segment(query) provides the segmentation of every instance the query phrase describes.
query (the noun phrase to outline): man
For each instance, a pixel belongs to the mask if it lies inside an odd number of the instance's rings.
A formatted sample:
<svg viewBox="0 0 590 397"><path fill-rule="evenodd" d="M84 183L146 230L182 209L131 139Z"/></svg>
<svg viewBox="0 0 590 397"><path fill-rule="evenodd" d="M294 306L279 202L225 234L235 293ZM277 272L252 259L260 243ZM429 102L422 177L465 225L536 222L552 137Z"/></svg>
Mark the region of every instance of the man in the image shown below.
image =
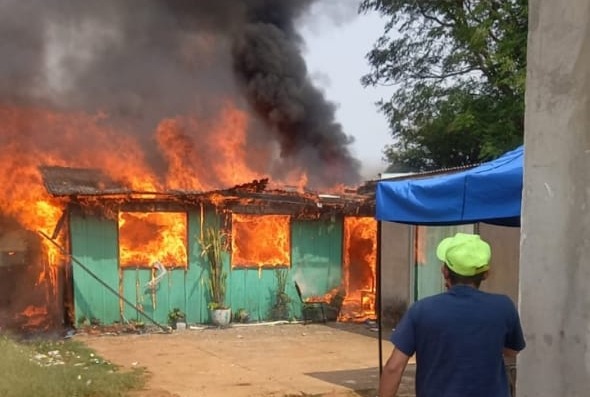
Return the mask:
<svg viewBox="0 0 590 397"><path fill-rule="evenodd" d="M380 384L379 397L393 397L397 392L403 373L410 357L416 354L416 397L510 397L510 391L503 356L514 356L525 347L519 316L513 303L507 296L479 291L480 283L488 276L491 247L477 235L459 233L441 241L437 248L437 257L443 262L442 271L448 291L419 301L413 304L404 316L390 338L395 348L384 367Z"/></svg>

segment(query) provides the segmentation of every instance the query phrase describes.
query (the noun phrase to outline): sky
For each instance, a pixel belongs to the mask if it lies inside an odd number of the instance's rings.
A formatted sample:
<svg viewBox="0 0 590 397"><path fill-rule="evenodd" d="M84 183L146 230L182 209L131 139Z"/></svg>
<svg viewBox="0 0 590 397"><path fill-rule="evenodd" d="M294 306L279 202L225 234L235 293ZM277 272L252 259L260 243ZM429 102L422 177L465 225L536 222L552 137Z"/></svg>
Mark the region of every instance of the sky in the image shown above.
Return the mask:
<svg viewBox="0 0 590 397"><path fill-rule="evenodd" d="M385 23L376 13L357 14L358 0L322 0L312 8L310 16L303 20L300 31L305 42L305 56L309 72L316 86L323 90L328 100L337 106L336 119L341 123L346 134L353 136L355 140L351 147L351 152L362 161L362 176L366 179L376 179L379 173L384 171L387 164L383 161L383 148L392 141L385 116L379 112L375 102L382 98L391 97L391 87L364 88L360 82L361 77L371 70L365 56L382 33ZM343 2L350 5L342 7Z"/></svg>

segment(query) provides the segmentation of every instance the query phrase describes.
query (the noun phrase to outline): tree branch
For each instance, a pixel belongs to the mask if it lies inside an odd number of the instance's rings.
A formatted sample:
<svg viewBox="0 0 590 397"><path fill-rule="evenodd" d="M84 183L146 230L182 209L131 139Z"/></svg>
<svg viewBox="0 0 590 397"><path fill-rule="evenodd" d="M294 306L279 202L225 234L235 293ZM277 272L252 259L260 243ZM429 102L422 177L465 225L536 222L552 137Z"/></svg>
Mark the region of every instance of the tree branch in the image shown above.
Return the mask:
<svg viewBox="0 0 590 397"><path fill-rule="evenodd" d="M410 78L422 80L421 79L437 80L441 81L451 77L454 77L466 74L471 72L481 70L476 67L467 67L467 68L460 70L452 72L442 73L439 74L435 73L418 73L409 75Z"/></svg>
<svg viewBox="0 0 590 397"><path fill-rule="evenodd" d="M452 24L444 22L437 17L432 15L427 14L423 7L421 6L420 1L421 0L417 0L415 4L418 9L419 12L423 18L427 20L432 21L438 24L442 27L448 28L452 28Z"/></svg>

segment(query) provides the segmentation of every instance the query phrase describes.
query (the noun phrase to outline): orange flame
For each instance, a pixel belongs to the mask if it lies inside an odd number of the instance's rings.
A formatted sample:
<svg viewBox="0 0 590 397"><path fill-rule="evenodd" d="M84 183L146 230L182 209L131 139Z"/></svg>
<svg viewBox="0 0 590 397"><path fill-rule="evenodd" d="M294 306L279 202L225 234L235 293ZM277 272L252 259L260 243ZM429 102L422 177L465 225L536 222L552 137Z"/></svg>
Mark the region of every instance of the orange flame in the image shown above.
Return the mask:
<svg viewBox="0 0 590 397"><path fill-rule="evenodd" d="M0 162L8 172L2 173L0 178L3 188L0 194L0 207L5 215L13 216L28 230L41 230L50 236L61 213L61 204L47 195L38 167L46 165L100 169L113 179L124 183L135 191L159 191L170 189L212 190L266 177L275 155L271 143L258 142L255 151L248 147L247 136L250 121L247 113L235 107L231 101L227 101L218 114L205 121L189 115L162 120L154 131L157 150L167 162L166 175L161 175L149 164L144 145L130 126L115 126L109 116L103 113L90 114L79 112L55 112L48 109L19 107L0 104ZM291 172L286 179L273 181L285 185L301 186L307 180L303 172ZM151 136L145 136L143 141L150 141Z"/></svg>
<svg viewBox="0 0 590 397"><path fill-rule="evenodd" d="M344 280L346 295L341 313L341 319L363 319L368 316L375 314L376 268L377 246L377 224L375 219L371 217L346 217L344 224Z"/></svg>
<svg viewBox="0 0 590 397"><path fill-rule="evenodd" d="M46 323L48 312L47 307L40 307L29 305L24 310L20 315L20 316L25 318L25 322L22 324L22 328L26 329L37 328L47 324Z"/></svg>
<svg viewBox="0 0 590 397"><path fill-rule="evenodd" d="M282 215L252 215L232 214L232 266L249 266L254 267L271 266L290 265L290 242L289 223L290 217Z"/></svg>
<svg viewBox="0 0 590 397"><path fill-rule="evenodd" d="M275 143L270 139L253 138L247 134L252 128L250 115L236 106L231 100L227 100L220 109L204 119L191 115L173 115L158 122L151 131L138 131L135 126L114 119L104 112L89 113L0 103L0 162L6 171L0 174L0 215L16 221L25 230L53 236L68 199L51 198L44 186L39 166L54 166L99 169L112 179L147 198L147 194L173 189L202 191L229 187L256 179L266 179L281 158ZM150 265L157 260L169 266L187 266L186 215L166 213L137 214L119 213L120 231L120 266ZM265 217L260 222L254 217L243 216L234 218L233 234L234 264L250 266L289 265L289 218L278 216ZM35 286L43 284L55 287L58 282L58 270L64 259L56 247L45 239L41 239L41 257L35 259L38 269ZM272 184L295 186L302 192L307 182L307 175L299 169L293 169L281 179L273 179Z"/></svg>
<svg viewBox="0 0 590 397"><path fill-rule="evenodd" d="M186 214L180 213L148 212L144 213L136 212L120 212L119 217L119 254L121 267L149 267L159 262L168 267L187 267L187 223Z"/></svg>
<svg viewBox="0 0 590 397"><path fill-rule="evenodd" d="M119 125L115 127L109 116L103 113L89 114L81 112L57 112L47 109L0 104L0 162L8 172L0 174L0 182L3 187L0 193L0 206L4 215L14 217L25 229L35 231L39 230L51 236L62 210L62 203L47 194L38 167L42 165L49 165L86 168L99 168L113 179L122 182L135 191L160 191L164 189L190 189L194 190L215 189L266 177L268 168L274 155L270 144L254 152L247 147L246 132L249 125L249 116L227 101L221 110L209 120L201 120L191 116L180 116L161 121L154 133L158 145L157 149L168 164L166 175L158 175L148 162L143 144L131 127ZM305 176L293 172L290 180L276 181L285 184L300 185ZM56 257L55 248L48 244L46 249ZM254 170L249 164L256 165L262 172ZM148 135L144 140L151 140Z"/></svg>

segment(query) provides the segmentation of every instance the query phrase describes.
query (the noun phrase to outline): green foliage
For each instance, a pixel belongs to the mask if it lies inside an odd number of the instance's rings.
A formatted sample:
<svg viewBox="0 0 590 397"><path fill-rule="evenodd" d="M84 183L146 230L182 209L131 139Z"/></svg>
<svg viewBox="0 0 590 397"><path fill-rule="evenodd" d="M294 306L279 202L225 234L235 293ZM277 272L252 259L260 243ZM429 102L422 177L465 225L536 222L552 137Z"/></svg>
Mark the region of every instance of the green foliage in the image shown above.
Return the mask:
<svg viewBox="0 0 590 397"><path fill-rule="evenodd" d="M32 341L25 343L19 343L5 336L0 336L0 370L2 374L0 381L0 396L7 397L40 396L47 397L77 396L82 397L119 397L125 395L127 391L138 389L142 386L145 380L143 370L127 371L121 371L114 365L104 360L80 343L75 341Z"/></svg>
<svg viewBox="0 0 590 397"><path fill-rule="evenodd" d="M372 71L361 79L365 86L384 84L394 86L392 97L379 103L380 109L388 118L394 143L385 149L384 153L391 166L389 171L424 170L469 164L493 158L522 143L524 126L524 100L528 11L526 0L476 0L454 1L426 0L363 0L360 8L361 12L376 11L388 20L383 36L379 38L367 56Z"/></svg>
<svg viewBox="0 0 590 397"><path fill-rule="evenodd" d="M209 302L208 306L210 310L222 309L226 309L225 302L227 274L223 267L222 252L225 251L226 243L226 235L222 232L212 227L205 228L204 234L200 240L202 254L206 259L209 269L208 289L209 293Z"/></svg>
<svg viewBox="0 0 590 397"><path fill-rule="evenodd" d="M288 269L275 269L275 276L277 280L277 289L275 295L275 301L270 314L271 319L276 320L288 320L290 315L290 309L291 299L286 292L286 288L288 277Z"/></svg>
<svg viewBox="0 0 590 397"><path fill-rule="evenodd" d="M235 321L239 322L240 323L247 323L250 319L250 315L248 311L244 308L240 308L235 314L234 317Z"/></svg>
<svg viewBox="0 0 590 397"><path fill-rule="evenodd" d="M174 326L177 322L181 322L185 321L186 317L186 314L179 308L173 308L168 314L168 321L171 326Z"/></svg>
<svg viewBox="0 0 590 397"><path fill-rule="evenodd" d="M223 304L218 302L212 301L211 300L208 304L208 309L211 310L218 310L227 309L227 307Z"/></svg>

